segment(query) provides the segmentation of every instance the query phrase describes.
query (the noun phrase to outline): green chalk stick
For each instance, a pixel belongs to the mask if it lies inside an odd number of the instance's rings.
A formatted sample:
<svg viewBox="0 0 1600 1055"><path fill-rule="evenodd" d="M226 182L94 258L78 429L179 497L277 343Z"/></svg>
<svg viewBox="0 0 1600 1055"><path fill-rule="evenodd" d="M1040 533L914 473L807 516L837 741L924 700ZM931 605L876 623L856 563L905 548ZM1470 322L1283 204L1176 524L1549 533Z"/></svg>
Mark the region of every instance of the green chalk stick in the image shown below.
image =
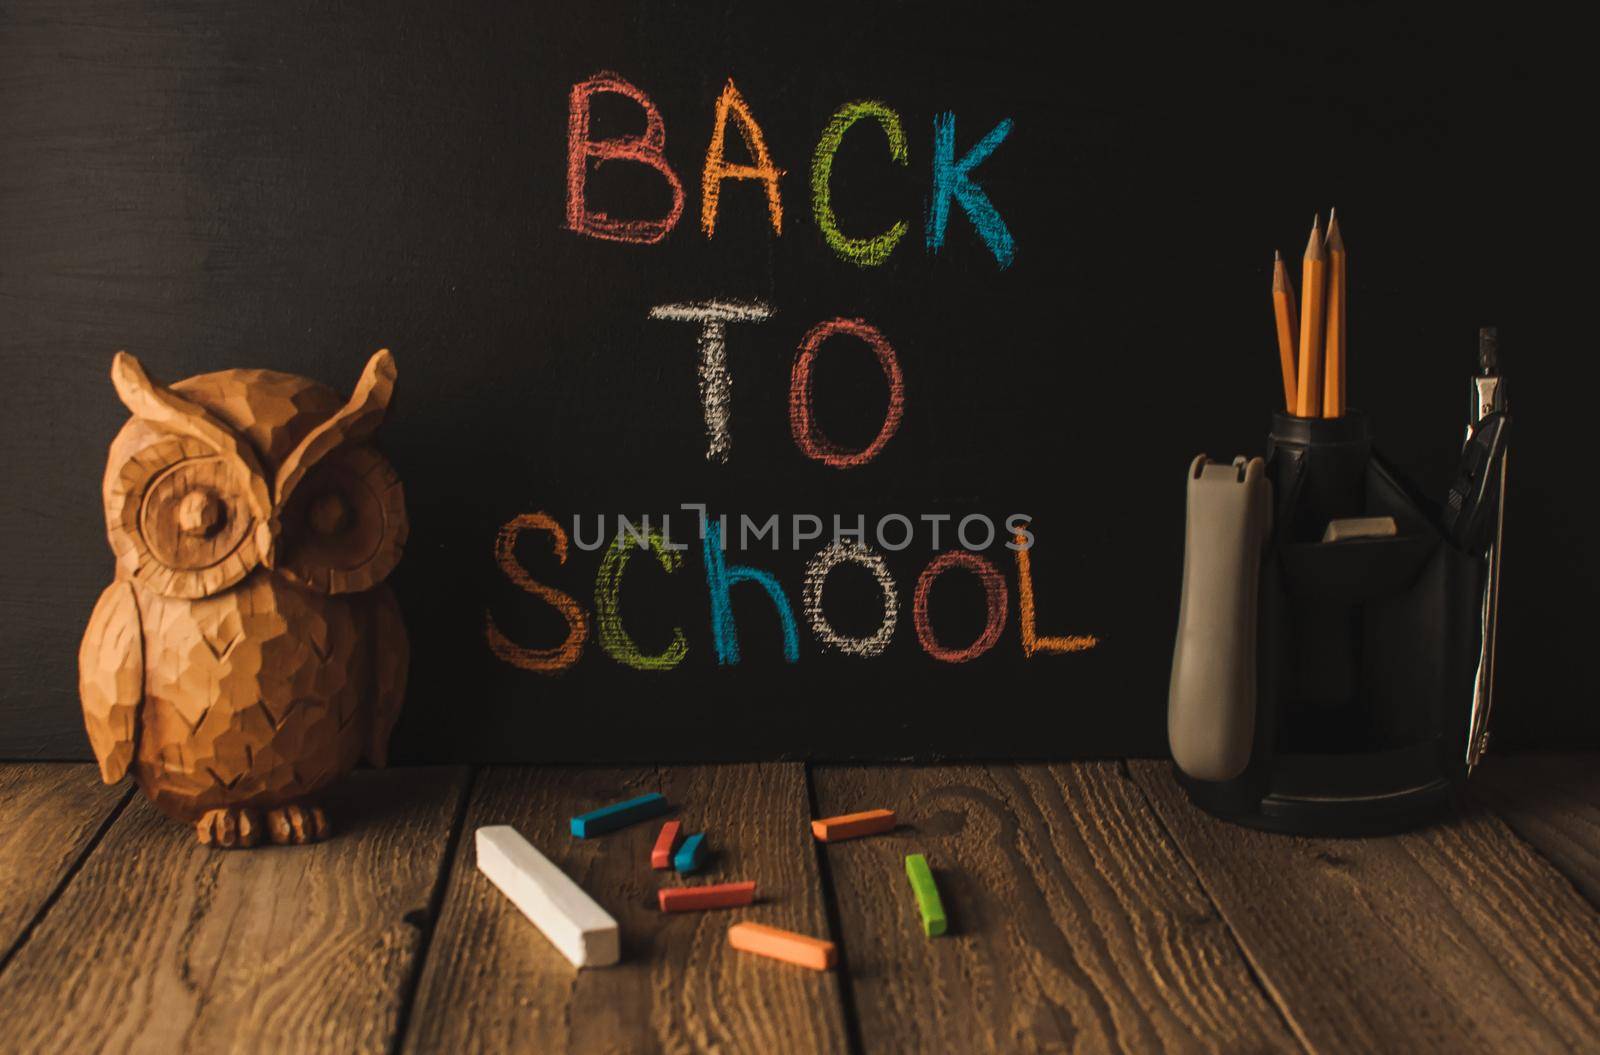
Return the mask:
<svg viewBox="0 0 1600 1055"><path fill-rule="evenodd" d="M906 871L917 901L925 935L931 937L944 934L947 928L947 921L943 905L929 865L922 854L907 855L905 861Z"/></svg>

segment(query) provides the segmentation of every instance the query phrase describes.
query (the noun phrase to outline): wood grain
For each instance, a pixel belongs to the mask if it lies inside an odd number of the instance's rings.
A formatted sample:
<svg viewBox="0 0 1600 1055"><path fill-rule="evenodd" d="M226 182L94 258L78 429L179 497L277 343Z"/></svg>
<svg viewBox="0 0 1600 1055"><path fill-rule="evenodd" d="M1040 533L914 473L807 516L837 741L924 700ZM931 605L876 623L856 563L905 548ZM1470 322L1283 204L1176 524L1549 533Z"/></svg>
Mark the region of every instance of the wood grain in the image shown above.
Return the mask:
<svg viewBox="0 0 1600 1055"><path fill-rule="evenodd" d="M0 764L0 964L4 960L85 851L104 822L129 794L128 785L108 786L102 783L95 765L68 763Z"/></svg>
<svg viewBox="0 0 1600 1055"><path fill-rule="evenodd" d="M0 976L0 1007L7 1008L4 1044L13 1050L197 1052L229 1051L372 1052L389 1050L421 938L412 913L428 911L467 776L459 769L412 769L357 773L327 800L345 827L325 844L237 851L212 850L195 843L192 829L164 818L142 796L134 799L107 832L74 879Z"/></svg>
<svg viewBox="0 0 1600 1055"><path fill-rule="evenodd" d="M828 937L823 898L807 823L809 814L803 769L798 763L643 769L487 769L477 781L438 928L421 980L406 1040L407 1051L525 1050L542 1052L765 1051L842 1051L847 1047L838 978L732 951L726 943L727 927L746 919ZM571 966L475 867L470 835L479 825L512 824L590 893L621 925L623 963L581 972ZM595 839L574 840L566 827L572 814L657 789L667 795L688 833L705 829L715 857L694 883L753 879L759 884L757 903L729 910L663 915L655 905L656 889L683 881L651 869L648 858L660 822L642 823Z"/></svg>
<svg viewBox="0 0 1600 1055"><path fill-rule="evenodd" d="M1600 906L1600 753L1578 754L1528 754L1512 756L1490 756L1472 778L1470 786L1475 796L1494 810L1514 831L1538 850L1582 892L1592 905Z"/></svg>
<svg viewBox="0 0 1600 1055"><path fill-rule="evenodd" d="M1600 918L1571 885L1489 813L1475 806L1444 825L1385 839L1333 840L1276 836L1226 824L1197 811L1176 786L1167 763L1132 762L1131 769L1299 1036L1313 1051L1499 1052L1600 1050Z"/></svg>
<svg viewBox="0 0 1600 1055"><path fill-rule="evenodd" d="M824 767L813 774L818 811L828 815L883 806L897 811L902 825L891 834L825 846L826 862L839 905L844 955L865 1045L869 1051L1296 1051L1299 1047L1256 984L1229 931L1117 762L1066 766ZM907 853L925 853L940 889L951 928L944 937L924 938L903 863Z"/></svg>

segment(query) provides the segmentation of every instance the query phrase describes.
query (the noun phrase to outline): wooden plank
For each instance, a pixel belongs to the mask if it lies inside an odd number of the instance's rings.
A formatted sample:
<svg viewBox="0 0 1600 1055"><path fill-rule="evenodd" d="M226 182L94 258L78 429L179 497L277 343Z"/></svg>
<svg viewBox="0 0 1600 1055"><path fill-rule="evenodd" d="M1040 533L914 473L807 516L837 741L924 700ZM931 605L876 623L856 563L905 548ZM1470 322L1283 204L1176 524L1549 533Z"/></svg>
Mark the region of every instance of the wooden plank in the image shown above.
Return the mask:
<svg viewBox="0 0 1600 1055"><path fill-rule="evenodd" d="M823 851L839 910L843 950L864 1045L868 1051L1299 1051L1270 1002L1253 982L1248 966L1217 913L1118 762L1054 766L824 767L813 775L818 812L831 815L882 806L896 811L902 824L891 834L827 845ZM925 938L904 867L906 854L925 853L941 892L949 928L944 937Z"/></svg>
<svg viewBox="0 0 1600 1055"><path fill-rule="evenodd" d="M1509 826L1550 860L1593 904L1600 907L1600 752L1569 754L1529 754L1489 757L1473 776L1470 786L1476 798L1490 806Z"/></svg>
<svg viewBox="0 0 1600 1055"><path fill-rule="evenodd" d="M1566 881L1482 807L1470 807L1457 819L1425 830L1382 839L1308 839L1266 834L1223 823L1194 808L1176 785L1166 762L1134 762L1130 768L1235 933L1257 972L1307 1046L1316 1051L1495 1052L1600 1050L1600 918Z"/></svg>
<svg viewBox="0 0 1600 1055"><path fill-rule="evenodd" d="M798 763L626 769L553 767L486 770L477 780L455 866L405 1038L408 1051L522 1050L543 1052L638 1051L841 1051L846 1045L839 979L730 950L725 933L733 922L749 920L829 937L819 875L807 825L809 814L804 771ZM580 971L572 967L474 867L470 835L476 826L512 824L620 922L623 960L618 966ZM692 883L752 879L760 886L753 906L696 913L661 914L656 904L657 888L687 881L652 869L649 854L661 821L646 822L595 839L574 839L567 830L570 816L594 807L659 789L674 803L686 833L706 830L715 855Z"/></svg>
<svg viewBox="0 0 1600 1055"><path fill-rule="evenodd" d="M71 763L0 763L0 965L5 960L89 846L95 835L128 794L128 787L103 785L95 765Z"/></svg>
<svg viewBox="0 0 1600 1055"><path fill-rule="evenodd" d="M467 776L464 770L432 768L361 772L324 800L337 831L333 840L311 846L225 851L198 846L192 828L169 821L139 796L125 809L0 977L0 1005L7 1009L6 1043L18 1050L208 1052L224 1050L338 1052L389 1051L422 934L407 914L428 911Z"/></svg>

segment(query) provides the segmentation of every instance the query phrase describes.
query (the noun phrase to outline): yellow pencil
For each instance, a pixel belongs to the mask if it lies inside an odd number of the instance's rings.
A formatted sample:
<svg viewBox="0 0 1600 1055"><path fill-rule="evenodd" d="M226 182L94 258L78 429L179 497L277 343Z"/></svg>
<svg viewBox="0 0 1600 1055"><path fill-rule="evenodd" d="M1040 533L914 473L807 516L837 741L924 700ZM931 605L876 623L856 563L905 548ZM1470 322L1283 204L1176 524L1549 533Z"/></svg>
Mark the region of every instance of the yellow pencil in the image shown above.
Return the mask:
<svg viewBox="0 0 1600 1055"><path fill-rule="evenodd" d="M1327 292L1324 354L1323 416L1333 418L1343 416L1346 404L1347 331L1346 326L1346 305L1348 293L1346 265L1347 255L1335 214L1330 210L1330 221L1325 244L1327 256Z"/></svg>
<svg viewBox="0 0 1600 1055"><path fill-rule="evenodd" d="M1323 339L1326 255L1318 219L1314 214L1313 226L1303 259L1299 340L1299 361L1297 377L1297 415L1303 417L1319 416L1321 408L1322 343Z"/></svg>
<svg viewBox="0 0 1600 1055"><path fill-rule="evenodd" d="M1286 413L1295 414L1297 410L1296 349L1297 335L1297 323L1293 289L1284 263L1280 253L1275 252L1272 289L1277 338L1285 397Z"/></svg>

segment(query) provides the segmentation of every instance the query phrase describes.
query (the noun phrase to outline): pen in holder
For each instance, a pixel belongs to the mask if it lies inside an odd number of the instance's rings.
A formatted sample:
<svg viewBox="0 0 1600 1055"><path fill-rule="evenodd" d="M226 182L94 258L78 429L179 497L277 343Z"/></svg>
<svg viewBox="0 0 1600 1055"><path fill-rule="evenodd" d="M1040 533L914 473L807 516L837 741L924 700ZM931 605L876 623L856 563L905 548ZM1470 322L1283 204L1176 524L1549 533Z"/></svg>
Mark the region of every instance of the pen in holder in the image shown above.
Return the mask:
<svg viewBox="0 0 1600 1055"><path fill-rule="evenodd" d="M1335 419L1274 414L1262 484L1270 484L1270 528L1252 536L1248 508L1257 501L1244 474L1198 460L1190 472L1184 591L1169 705L1169 734L1181 782L1195 803L1213 813L1250 826L1308 834L1369 834L1402 829L1430 820L1452 802L1454 789L1464 778L1468 717L1483 637L1484 557L1457 547L1413 489L1374 453L1369 419L1354 409ZM1258 563L1253 613L1237 601L1238 576L1224 569L1242 552ZM1344 527L1353 523L1382 525L1347 538Z"/></svg>

